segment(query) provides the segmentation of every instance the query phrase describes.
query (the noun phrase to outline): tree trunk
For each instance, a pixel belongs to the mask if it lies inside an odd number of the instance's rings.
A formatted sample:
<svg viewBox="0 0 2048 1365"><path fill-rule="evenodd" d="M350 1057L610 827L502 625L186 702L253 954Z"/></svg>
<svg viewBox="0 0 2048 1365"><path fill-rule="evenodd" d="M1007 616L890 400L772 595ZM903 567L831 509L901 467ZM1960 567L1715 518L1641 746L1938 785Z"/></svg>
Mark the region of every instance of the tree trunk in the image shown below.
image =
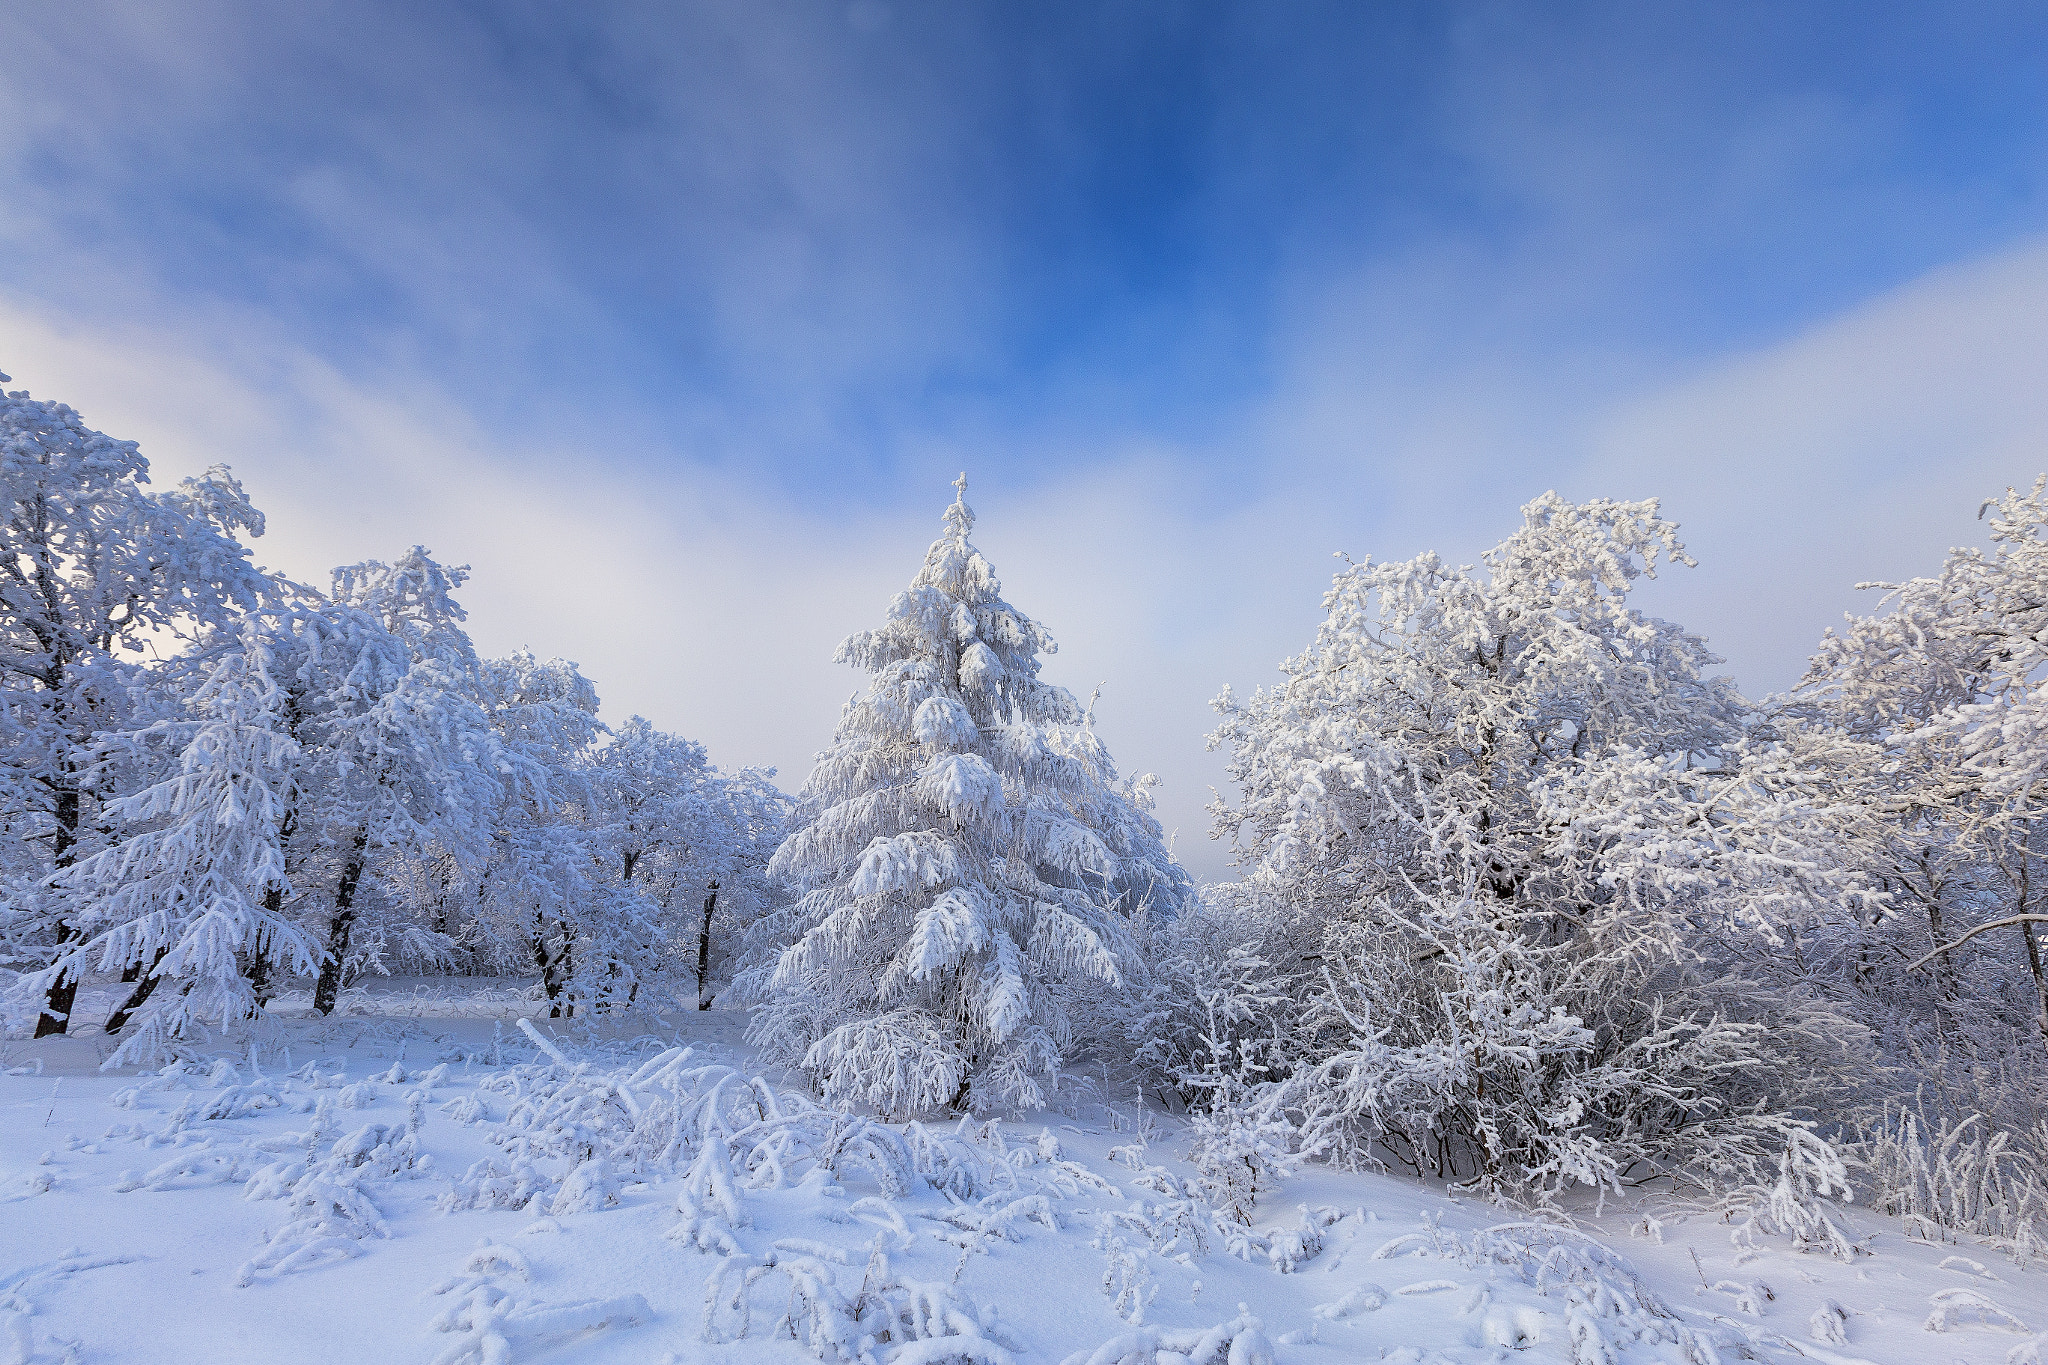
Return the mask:
<svg viewBox="0 0 2048 1365"><path fill-rule="evenodd" d="M451 878L451 860L444 857L440 862L438 870L438 887L435 899L435 908L433 925L435 933L444 937L447 933L448 918L447 907Z"/></svg>
<svg viewBox="0 0 2048 1365"><path fill-rule="evenodd" d="M562 940L559 952L550 951L546 941L544 920L536 913L532 944L536 965L542 971L544 992L550 1003L550 1018L573 1017L573 999L565 1003L561 997L566 982L573 973L573 962L568 926L559 920L556 926Z"/></svg>
<svg viewBox="0 0 2048 1365"><path fill-rule="evenodd" d="M1937 968L1943 996L1952 999L1955 994L1952 968L1946 952L1939 952L1947 943L1949 938L1938 901L1930 898L1926 902L1933 948L1938 951Z"/></svg>
<svg viewBox="0 0 2048 1365"><path fill-rule="evenodd" d="M74 860L81 801L80 794L67 768L61 776L55 795L54 812L56 827L53 844L53 868L57 873L69 868ZM48 989L45 1002L33 1035L38 1038L67 1033L78 984L76 971L65 971ZM59 952L71 948L78 933L69 922L59 920Z"/></svg>
<svg viewBox="0 0 2048 1365"><path fill-rule="evenodd" d="M1908 885L1915 895L1922 899L1927 910L1932 938L1931 948L1938 954L1935 968L1938 985L1943 999L1952 1001L1956 998L1957 990L1953 966L1946 952L1940 951L1950 942L1940 904L1942 889L1941 881L1930 868L1927 855L1923 853L1919 858L1926 890Z"/></svg>
<svg viewBox="0 0 2048 1365"><path fill-rule="evenodd" d="M574 975L573 944L567 924L557 921L562 940L562 950L558 960L561 966L558 991L566 987ZM551 1011L551 1017L574 1017L575 999L571 994L557 1008Z"/></svg>
<svg viewBox="0 0 2048 1365"><path fill-rule="evenodd" d="M155 973L156 968L167 954L168 946L158 949L148 971L140 973L138 983L125 1001L111 1013L104 1025L104 1032L109 1035L119 1033L135 1012L143 1006L156 988L161 980Z"/></svg>
<svg viewBox="0 0 2048 1365"><path fill-rule="evenodd" d="M2029 963L2036 987L2039 1006L2038 1023L2043 1037L2044 1045L2048 1045L2048 976L2044 976L2042 957L2032 922L2019 925L2024 938Z"/></svg>
<svg viewBox="0 0 2048 1365"><path fill-rule="evenodd" d="M326 950L316 982L313 1008L322 1015L331 1014L337 1002L344 964L356 915L353 902L364 866L368 830L364 827L358 831L336 887L334 916L331 920Z"/></svg>
<svg viewBox="0 0 2048 1365"><path fill-rule="evenodd" d="M2038 1024L2042 1034L2044 1045L2048 1045L2048 976L2044 976L2041 952L2031 922L2023 922L2017 926L2022 934L2028 961L2036 988L2038 1009ZM2023 915L2029 913L2031 855L2023 845L2017 872L2013 878L2017 893L2016 914Z"/></svg>
<svg viewBox="0 0 2048 1365"><path fill-rule="evenodd" d="M247 952L247 975L255 1008L259 1011L266 1007L275 991L270 962L260 939L251 942ZM281 916L284 890L282 884L272 883L265 890L263 903L266 915Z"/></svg>
<svg viewBox="0 0 2048 1365"><path fill-rule="evenodd" d="M711 1009L712 997L707 993L708 983L708 969L711 941L711 928L720 883L714 880L709 883L709 895L704 904L698 956L699 999L698 1009L702 1011Z"/></svg>
<svg viewBox="0 0 2048 1365"><path fill-rule="evenodd" d="M252 950L243 955L244 975L251 991L251 1003L246 1017L254 1018L262 1012L273 993L268 959L261 951Z"/></svg>

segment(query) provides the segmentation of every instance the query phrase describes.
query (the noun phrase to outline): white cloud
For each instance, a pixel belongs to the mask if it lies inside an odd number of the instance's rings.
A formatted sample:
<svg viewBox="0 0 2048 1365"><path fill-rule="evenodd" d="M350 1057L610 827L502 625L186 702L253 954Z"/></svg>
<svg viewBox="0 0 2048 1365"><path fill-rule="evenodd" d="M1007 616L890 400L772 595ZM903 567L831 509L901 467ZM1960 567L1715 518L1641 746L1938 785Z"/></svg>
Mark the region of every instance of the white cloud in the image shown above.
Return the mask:
<svg viewBox="0 0 2048 1365"><path fill-rule="evenodd" d="M1855 593L1853 583L1931 573L1948 547L1980 537L1972 518L1982 499L2048 471L2048 240L2037 240L1994 257L1935 273L1773 347L1720 364L1683 384L1616 406L1589 423L1591 455L1564 483L1569 494L1663 497L1668 514L1684 523L1700 569L1673 574L1654 594L1658 607L1715 642L1740 681L1757 693L1793 683L1821 631L1847 611L1876 610L1875 595Z"/></svg>
<svg viewBox="0 0 2048 1365"><path fill-rule="evenodd" d="M1009 492L1007 469L970 487L983 544L1017 605L1045 621L1064 645L1046 673L1083 694L1103 681L1102 729L1125 768L1163 774L1162 817L1198 872L1223 873L1202 809L1222 762L1201 749L1209 699L1226 680L1248 691L1312 636L1334 549L1389 558L1430 546L1467 558L1511 528L1513 505L1551 485L1572 496L1661 494L1703 563L1652 588L1653 607L1707 634L1753 691L1789 683L1821 630L1854 600L1852 581L1929 571L1949 541L1971 536L1977 500L2048 465L2048 242L1932 276L1796 338L1590 413L1570 431L1518 420L1514 389L1493 403L1425 393L1396 401L1346 391L1339 370L1310 371L1245 421L1246 497L1235 504L1185 484L1172 448L1095 451L1092 470ZM393 554L415 541L477 572L465 596L480 647L572 656L598 681L611 719L635 712L708 743L721 764L773 763L793 788L858 679L828 661L844 633L873 623L914 570L951 490L936 485L902 508L837 516L800 512L765 473L746 482L675 461L657 478L650 460L611 464L602 426L576 448L507 449L434 391L362 383L256 334L63 326L30 304L0 301L0 363L20 386L73 403L98 428L140 440L163 478L231 461L272 520L258 557L317 582L332 563ZM1500 461L1518 426L1546 452L1520 466Z"/></svg>

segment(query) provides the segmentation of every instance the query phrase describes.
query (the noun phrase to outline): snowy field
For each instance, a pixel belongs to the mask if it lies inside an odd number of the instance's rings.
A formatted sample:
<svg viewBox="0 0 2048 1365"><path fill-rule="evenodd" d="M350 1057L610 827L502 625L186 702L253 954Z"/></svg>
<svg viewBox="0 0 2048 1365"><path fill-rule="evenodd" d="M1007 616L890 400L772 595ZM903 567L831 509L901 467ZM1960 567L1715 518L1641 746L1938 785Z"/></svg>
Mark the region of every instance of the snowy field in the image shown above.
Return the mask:
<svg viewBox="0 0 2048 1365"><path fill-rule="evenodd" d="M1022 1123L887 1126L833 1115L752 1076L736 1014L662 1015L648 1037L517 1022L533 1006L505 988L464 995L401 984L352 998L332 1020L297 1018L289 1000L264 1035L160 1072L100 1075L95 1037L6 1042L0 1086L0 1358L16 1362L419 1363L768 1361L1190 1362L1807 1360L1909 1365L2027 1361L2048 1321L2048 1276L1975 1246L1910 1241L1892 1219L1848 1213L1870 1253L1847 1265L1764 1239L1747 1248L1718 1220L1611 1208L1572 1231L1390 1177L1312 1170L1265 1206L1257 1228L1232 1230L1186 1196L1173 1120L1097 1102Z"/></svg>

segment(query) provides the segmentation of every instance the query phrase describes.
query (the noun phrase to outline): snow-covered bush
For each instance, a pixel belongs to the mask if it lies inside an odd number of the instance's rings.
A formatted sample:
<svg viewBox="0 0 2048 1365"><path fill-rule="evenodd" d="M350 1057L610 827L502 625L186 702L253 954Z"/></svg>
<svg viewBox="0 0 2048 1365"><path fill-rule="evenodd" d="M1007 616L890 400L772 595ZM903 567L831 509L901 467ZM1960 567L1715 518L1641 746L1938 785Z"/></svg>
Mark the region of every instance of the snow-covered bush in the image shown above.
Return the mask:
<svg viewBox="0 0 2048 1365"><path fill-rule="evenodd" d="M1123 1043L1119 1053L1169 1106L1211 1110L1224 1090L1240 1092L1247 1086L1288 1073L1297 1061L1298 982L1266 957L1268 939L1284 932L1286 925L1262 913L1265 904L1238 886L1210 886L1175 918L1136 926L1137 962L1128 974L1130 988L1115 1004L1115 1030Z"/></svg>
<svg viewBox="0 0 2048 1365"><path fill-rule="evenodd" d="M2032 1143L2023 1145L1976 1113L1956 1122L1903 1106L1887 1105L1879 1118L1850 1146L1869 1188L1869 1202L1877 1211L1902 1217L1908 1234L1935 1241L1972 1237L2003 1247L2023 1263L2041 1254L2048 1229L2048 1191L2032 1151L2048 1147L2048 1134L2034 1133Z"/></svg>
<svg viewBox="0 0 2048 1365"><path fill-rule="evenodd" d="M1567 504L1552 494L1527 506L1523 529L1487 554L1483 573L1426 555L1403 564L1356 564L1336 579L1315 645L1283 666L1286 682L1241 704L1226 693L1216 743L1229 746L1240 799L1219 809L1219 832L1234 837L1249 874L1245 894L1271 906L1266 956L1305 987L1296 1040L1307 1054L1256 1101L1296 1123L1304 1150L1345 1162L1389 1159L1514 1196L1546 1201L1575 1184L1609 1189L1660 1175L1721 1187L1771 1181L1788 1108L1837 1096L1853 1074L1862 1030L1821 1001L1759 983L1742 964L1779 947L1786 916L1815 903L1859 913L1878 899L1823 846L1824 819L1803 794L1756 780L1747 709L1699 638L1635 610L1628 594L1660 559L1686 562L1674 528L1648 503Z"/></svg>

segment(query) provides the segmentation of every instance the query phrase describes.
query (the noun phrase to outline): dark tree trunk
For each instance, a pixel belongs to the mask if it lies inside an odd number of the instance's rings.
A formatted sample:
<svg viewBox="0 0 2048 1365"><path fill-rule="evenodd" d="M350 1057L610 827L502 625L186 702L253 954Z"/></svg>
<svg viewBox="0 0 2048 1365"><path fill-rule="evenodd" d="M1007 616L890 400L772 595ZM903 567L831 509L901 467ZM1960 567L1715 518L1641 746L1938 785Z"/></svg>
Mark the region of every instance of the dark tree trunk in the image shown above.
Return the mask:
<svg viewBox="0 0 2048 1365"><path fill-rule="evenodd" d="M136 1011L142 1007L157 987L161 979L155 973L155 969L167 954L168 947L161 947L157 951L148 971L140 972L140 963L134 964L140 974L135 988L121 1005L112 1012L104 1024L104 1033L111 1035L120 1032Z"/></svg>
<svg viewBox="0 0 2048 1365"><path fill-rule="evenodd" d="M265 1008L273 993L268 958L259 950L250 950L243 958L245 978L249 984L251 995L251 1003L247 1017L254 1018Z"/></svg>
<svg viewBox="0 0 2048 1365"><path fill-rule="evenodd" d="M567 925L558 921L558 926L562 939L562 948L559 960L561 970L557 992L562 991L574 976L573 945ZM551 1012L551 1017L573 1017L575 1005L574 995L567 995Z"/></svg>
<svg viewBox="0 0 2048 1365"><path fill-rule="evenodd" d="M445 937L447 933L448 918L447 905L450 890L451 870L449 861L444 859L439 868L439 882L435 900L434 932Z"/></svg>
<svg viewBox="0 0 2048 1365"><path fill-rule="evenodd" d="M2048 1045L2048 975L2044 975L2043 962L2033 922L2022 922L2019 926L2037 993L2038 1023L2044 1043ZM2024 915L2034 911L2030 904L2031 854L2023 847L2015 880L2017 895L2016 914Z"/></svg>
<svg viewBox="0 0 2048 1365"><path fill-rule="evenodd" d="M314 1004L315 1011L326 1016L335 1008L341 983L344 964L356 915L353 902L364 866L368 830L365 826L356 836L336 887L334 916L331 920L326 950L316 982Z"/></svg>
<svg viewBox="0 0 2048 1365"><path fill-rule="evenodd" d="M708 969L711 941L711 929L720 884L714 879L709 885L709 895L704 904L698 956L699 1000L698 1009L703 1011L711 1008L712 998L708 991Z"/></svg>
<svg viewBox="0 0 2048 1365"><path fill-rule="evenodd" d="M2033 923L2029 922L2020 926L2025 942L2029 963L2036 987L2039 1004L2039 1025L2045 1044L2048 1044L2048 975L2044 975L2043 962Z"/></svg>
<svg viewBox="0 0 2048 1365"><path fill-rule="evenodd" d="M246 960L248 979L256 1012L263 1010L275 994L275 985L263 935L259 933L248 945ZM280 880L268 883L264 888L263 907L266 915L273 923L282 916L286 884ZM280 857L285 866L289 866L288 844L296 830L297 807L289 806L279 825L277 838ZM291 708L295 734L298 714L295 702Z"/></svg>
<svg viewBox="0 0 2048 1365"><path fill-rule="evenodd" d="M1925 903L1930 923L1932 946L1937 951L1936 970L1940 993L1945 1000L1954 1001L1956 994L1956 987L1952 965L1946 952L1942 950L1948 942L1948 935L1937 896L1926 899Z"/></svg>
<svg viewBox="0 0 2048 1365"><path fill-rule="evenodd" d="M81 804L80 794L68 771L61 778L55 795L54 810L56 825L53 844L53 867L60 872L69 868L74 860ZM33 1035L38 1038L66 1034L79 982L74 971L65 971L49 988ZM59 952L70 949L78 935L76 929L67 921L59 921Z"/></svg>
<svg viewBox="0 0 2048 1365"><path fill-rule="evenodd" d="M536 966L542 972L544 992L550 1003L550 1018L573 1017L574 999L563 1001L562 991L573 971L572 947L567 925L559 921L556 926L560 936L559 952L551 950L546 940L544 920L537 913L532 940L532 945Z"/></svg>
<svg viewBox="0 0 2048 1365"><path fill-rule="evenodd" d="M255 1009L259 1011L265 1008L274 994L271 966L264 945L260 938L250 943L246 956L247 974ZM273 883L265 888L263 905L269 916L281 916L284 889L281 884Z"/></svg>

